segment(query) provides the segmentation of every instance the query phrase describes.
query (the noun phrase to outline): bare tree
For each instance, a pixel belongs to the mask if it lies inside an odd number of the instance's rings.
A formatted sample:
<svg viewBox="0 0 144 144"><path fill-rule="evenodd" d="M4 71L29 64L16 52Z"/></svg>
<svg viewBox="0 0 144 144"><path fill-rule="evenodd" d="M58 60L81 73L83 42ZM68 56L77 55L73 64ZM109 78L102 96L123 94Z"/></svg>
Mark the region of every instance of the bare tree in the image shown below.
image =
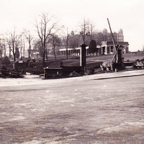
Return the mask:
<svg viewBox="0 0 144 144"><path fill-rule="evenodd" d="M84 21L80 26L81 31L80 34L82 37L84 45L85 43L86 45L86 37L89 36L90 36L89 23L89 21L86 21L84 18Z"/></svg>
<svg viewBox="0 0 144 144"><path fill-rule="evenodd" d="M41 44L42 51L43 55L43 65L45 68L45 64L46 48L46 44L50 42L50 40L51 36L55 34L60 28L58 28L58 20L57 22L54 18L54 16L50 16L47 14L43 14L45 13L41 14L39 22L37 19L36 21L35 28L36 26L36 31L40 40Z"/></svg>
<svg viewBox="0 0 144 144"><path fill-rule="evenodd" d="M92 22L88 21L90 20L85 20L84 18L84 20L80 26L80 34L82 37L83 43L88 45L91 40L94 40L94 34L96 33L94 27L95 29L95 27Z"/></svg>
<svg viewBox="0 0 144 144"><path fill-rule="evenodd" d="M63 35L62 33L62 39L63 45L62 46L66 47L66 59L68 59L68 54L69 40L70 34L68 32L68 26L67 28L63 27L65 28L62 30Z"/></svg>
<svg viewBox="0 0 144 144"><path fill-rule="evenodd" d="M51 41L51 43L53 47L53 51L55 58L56 61L56 47L61 45L61 40L57 35L53 35Z"/></svg>
<svg viewBox="0 0 144 144"><path fill-rule="evenodd" d="M22 34L20 40L20 47L19 45L20 49L20 54L21 58L25 57L25 40L23 36L24 36L22 32Z"/></svg>
<svg viewBox="0 0 144 144"><path fill-rule="evenodd" d="M6 53L7 49L6 48L6 44L4 42L3 45L4 56L5 58L7 54Z"/></svg>
<svg viewBox="0 0 144 144"><path fill-rule="evenodd" d="M142 51L144 51L144 44L142 47Z"/></svg>
<svg viewBox="0 0 144 144"><path fill-rule="evenodd" d="M9 58L11 58L12 47L11 46L11 40L7 38L6 37L7 44L9 48Z"/></svg>
<svg viewBox="0 0 144 144"><path fill-rule="evenodd" d="M33 49L38 52L41 57L43 56L41 42L38 40L34 40L34 45Z"/></svg>
<svg viewBox="0 0 144 144"><path fill-rule="evenodd" d="M67 27L67 31L66 42L66 59L68 59L68 52L69 40L68 28Z"/></svg>
<svg viewBox="0 0 144 144"><path fill-rule="evenodd" d="M94 35L96 32L94 28L96 27L91 23L88 25L90 25L89 29L90 33L90 40L93 40L94 39Z"/></svg>
<svg viewBox="0 0 144 144"><path fill-rule="evenodd" d="M0 52L1 58L3 54L5 58L6 55L6 51L5 40L4 38L0 38Z"/></svg>
<svg viewBox="0 0 144 144"><path fill-rule="evenodd" d="M19 51L20 39L22 35L21 33L20 35L16 34L15 28L14 31L8 34L10 35L8 36L7 40L9 44L9 49L10 47L13 55L14 61L15 61L18 56L17 52Z"/></svg>
<svg viewBox="0 0 144 144"><path fill-rule="evenodd" d="M31 46L33 38L29 31L25 30L24 29L24 34L29 46L28 52L28 56L30 59L31 55Z"/></svg>
<svg viewBox="0 0 144 144"><path fill-rule="evenodd" d="M0 59L2 56L2 54L3 52L0 44Z"/></svg>
<svg viewBox="0 0 144 144"><path fill-rule="evenodd" d="M69 47L71 48L75 48L80 46L80 41L79 43L80 35L75 34L77 35L75 35L74 33L70 35L69 38Z"/></svg>

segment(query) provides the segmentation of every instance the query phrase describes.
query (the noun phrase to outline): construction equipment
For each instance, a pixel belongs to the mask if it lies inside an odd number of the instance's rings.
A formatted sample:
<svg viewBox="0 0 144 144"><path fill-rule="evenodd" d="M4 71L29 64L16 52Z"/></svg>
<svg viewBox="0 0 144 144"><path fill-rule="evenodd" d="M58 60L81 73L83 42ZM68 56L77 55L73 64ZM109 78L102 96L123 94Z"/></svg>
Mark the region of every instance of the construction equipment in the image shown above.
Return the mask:
<svg viewBox="0 0 144 144"><path fill-rule="evenodd" d="M115 70L113 71L117 70L124 69L124 62L123 51L124 49L122 45L116 45L113 35L109 20L107 17L108 24L109 26L112 39L114 51L113 54L114 54L111 60L108 60L104 61L102 65L100 66L102 70L107 70L105 71L113 70L111 71Z"/></svg>
<svg viewBox="0 0 144 144"><path fill-rule="evenodd" d="M135 59L135 62L133 64L133 68L142 68L143 70L144 66L144 59L139 60L138 58L136 61Z"/></svg>

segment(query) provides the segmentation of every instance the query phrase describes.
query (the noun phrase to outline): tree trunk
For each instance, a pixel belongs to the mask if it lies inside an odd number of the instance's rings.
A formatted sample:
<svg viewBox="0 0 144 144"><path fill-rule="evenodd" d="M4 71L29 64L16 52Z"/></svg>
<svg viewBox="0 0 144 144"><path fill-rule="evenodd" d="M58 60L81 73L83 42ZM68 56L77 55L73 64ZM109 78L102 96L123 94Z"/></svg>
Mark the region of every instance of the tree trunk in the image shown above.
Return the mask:
<svg viewBox="0 0 144 144"><path fill-rule="evenodd" d="M56 61L56 56L55 47L54 45L54 53L55 59Z"/></svg>
<svg viewBox="0 0 144 144"><path fill-rule="evenodd" d="M66 59L68 59L68 37L67 35L66 46Z"/></svg>
<svg viewBox="0 0 144 144"><path fill-rule="evenodd" d="M31 44L29 42L29 58L31 58Z"/></svg>
<svg viewBox="0 0 144 144"><path fill-rule="evenodd" d="M45 51L44 49L43 56L43 67L45 67Z"/></svg>
<svg viewBox="0 0 144 144"><path fill-rule="evenodd" d="M6 49L5 45L3 45L4 51L4 57L6 57Z"/></svg>
<svg viewBox="0 0 144 144"><path fill-rule="evenodd" d="M46 60L48 60L47 48L45 52Z"/></svg>
<svg viewBox="0 0 144 144"><path fill-rule="evenodd" d="M14 63L16 59L15 50L14 41L13 43L12 48L14 60Z"/></svg>
<svg viewBox="0 0 144 144"><path fill-rule="evenodd" d="M16 61L16 57L14 52L13 54L14 58L14 63Z"/></svg>
<svg viewBox="0 0 144 144"><path fill-rule="evenodd" d="M11 58L11 46L9 44L9 58Z"/></svg>

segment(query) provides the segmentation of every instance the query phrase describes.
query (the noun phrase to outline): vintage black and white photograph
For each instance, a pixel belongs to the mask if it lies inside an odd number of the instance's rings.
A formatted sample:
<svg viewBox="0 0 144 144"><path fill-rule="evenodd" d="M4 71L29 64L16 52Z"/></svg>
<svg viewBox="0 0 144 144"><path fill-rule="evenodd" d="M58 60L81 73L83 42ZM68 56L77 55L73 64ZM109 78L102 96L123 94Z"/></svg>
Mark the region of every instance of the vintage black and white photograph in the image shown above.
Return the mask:
<svg viewBox="0 0 144 144"><path fill-rule="evenodd" d="M0 0L0 144L144 144L144 7L144 0Z"/></svg>

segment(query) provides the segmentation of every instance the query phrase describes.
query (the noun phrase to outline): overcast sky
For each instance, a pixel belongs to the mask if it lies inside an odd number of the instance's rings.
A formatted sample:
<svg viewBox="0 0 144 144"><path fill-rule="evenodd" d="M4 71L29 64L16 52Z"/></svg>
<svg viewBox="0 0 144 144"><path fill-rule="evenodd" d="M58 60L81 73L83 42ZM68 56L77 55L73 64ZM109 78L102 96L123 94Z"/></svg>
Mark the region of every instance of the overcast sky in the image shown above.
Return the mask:
<svg viewBox="0 0 144 144"><path fill-rule="evenodd" d="M95 29L101 31L105 28L109 31L108 23L107 22L107 18L109 18L112 29L113 32L117 32L121 29L123 29L124 37L125 41L129 42L129 47L131 51L142 50L142 46L144 45L144 15L143 17L144 11L144 0L0 0L0 34L13 30L15 26L17 31L22 31L25 27L25 29L34 30L34 23L36 18L42 13L50 13L51 15L55 15L59 20L60 18L60 23L64 25L69 28L69 31L73 30L76 31L77 27L84 19L88 19L95 25Z"/></svg>

